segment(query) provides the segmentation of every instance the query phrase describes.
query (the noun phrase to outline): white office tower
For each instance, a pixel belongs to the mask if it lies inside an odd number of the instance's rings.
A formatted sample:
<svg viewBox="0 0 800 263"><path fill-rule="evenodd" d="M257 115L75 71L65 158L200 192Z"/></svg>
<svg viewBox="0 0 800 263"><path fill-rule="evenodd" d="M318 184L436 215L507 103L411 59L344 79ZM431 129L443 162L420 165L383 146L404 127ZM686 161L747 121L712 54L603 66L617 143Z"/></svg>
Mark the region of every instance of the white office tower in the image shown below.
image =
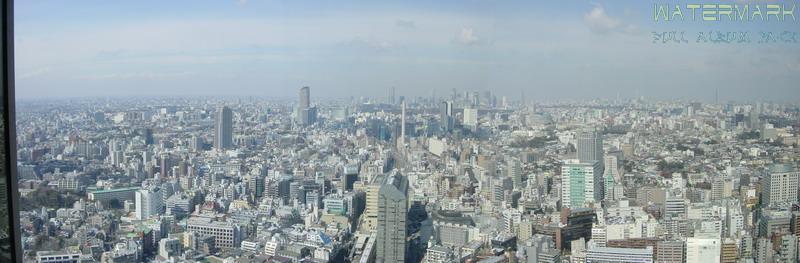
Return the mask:
<svg viewBox="0 0 800 263"><path fill-rule="evenodd" d="M478 121L478 110L475 108L464 108L463 112L464 124L467 127L473 130L477 129Z"/></svg>
<svg viewBox="0 0 800 263"><path fill-rule="evenodd" d="M136 191L135 195L136 219L141 220L149 218L156 215L160 215L163 204L163 195L159 187L154 189L144 189Z"/></svg>
<svg viewBox="0 0 800 263"><path fill-rule="evenodd" d="M686 243L686 263L701 263L720 262L721 246L721 241L717 238L687 238Z"/></svg>
<svg viewBox="0 0 800 263"><path fill-rule="evenodd" d="M600 202L603 198L603 189L602 170L600 162L585 163L574 160L565 160L562 166L561 177L561 196L562 206L571 208L584 207L586 203L593 203Z"/></svg>
<svg viewBox="0 0 800 263"><path fill-rule="evenodd" d="M775 164L770 167L768 172L764 176L762 187L762 203L771 207L787 207L792 203L796 203L798 200L798 192L800 173L790 165L786 164Z"/></svg>

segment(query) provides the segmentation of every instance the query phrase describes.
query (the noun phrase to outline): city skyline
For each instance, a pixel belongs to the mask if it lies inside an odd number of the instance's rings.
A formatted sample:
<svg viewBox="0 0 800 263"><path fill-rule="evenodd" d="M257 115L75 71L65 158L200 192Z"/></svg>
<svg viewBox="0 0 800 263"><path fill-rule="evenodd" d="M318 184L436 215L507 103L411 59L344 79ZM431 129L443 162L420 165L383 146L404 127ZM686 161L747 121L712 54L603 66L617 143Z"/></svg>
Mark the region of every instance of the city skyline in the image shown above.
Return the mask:
<svg viewBox="0 0 800 263"><path fill-rule="evenodd" d="M25 263L177 263L240 262L325 263L557 263L783 263L800 262L800 30L793 11L800 1L719 0L715 3L658 0L534 1L441 0L373 1L208 0L186 1L30 1L15 2L13 26L14 54L2 60L13 76L3 78L7 96L5 138L9 223L0 236L18 251L9 255Z"/></svg>

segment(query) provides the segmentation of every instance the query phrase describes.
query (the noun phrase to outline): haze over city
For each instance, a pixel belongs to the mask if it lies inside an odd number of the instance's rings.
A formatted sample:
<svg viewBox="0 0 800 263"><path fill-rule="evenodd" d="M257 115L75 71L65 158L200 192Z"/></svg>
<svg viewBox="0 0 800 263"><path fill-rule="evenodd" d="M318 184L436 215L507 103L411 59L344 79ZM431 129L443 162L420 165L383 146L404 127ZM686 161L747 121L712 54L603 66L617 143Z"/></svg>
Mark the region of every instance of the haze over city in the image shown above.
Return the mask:
<svg viewBox="0 0 800 263"><path fill-rule="evenodd" d="M442 95L452 90L488 90L504 96L518 96L523 89L532 102L559 99L629 98L640 97L712 101L716 99L742 101L760 99L796 102L800 61L799 44L696 44L690 35L690 44L653 44L652 31L751 30L754 38L763 30L779 31L797 29L797 22L729 23L654 22L654 3L647 1L589 1L550 2L513 1L497 3L490 1L413 1L391 2L353 1L318 2L312 1L133 1L122 3L103 1L21 1L16 4L16 77L18 98L105 96L220 95L291 97L298 86L314 86L318 97L383 96L391 86L408 96L430 96L434 90Z"/></svg>

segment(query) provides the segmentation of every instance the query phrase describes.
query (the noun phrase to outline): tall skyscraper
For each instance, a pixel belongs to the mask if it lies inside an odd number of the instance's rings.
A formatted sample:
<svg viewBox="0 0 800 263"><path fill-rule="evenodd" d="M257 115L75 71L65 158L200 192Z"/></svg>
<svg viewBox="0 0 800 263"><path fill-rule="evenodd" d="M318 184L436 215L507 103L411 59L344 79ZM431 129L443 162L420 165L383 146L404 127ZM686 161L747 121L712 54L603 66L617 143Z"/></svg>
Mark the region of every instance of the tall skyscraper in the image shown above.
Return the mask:
<svg viewBox="0 0 800 263"><path fill-rule="evenodd" d="M561 196L562 206L571 208L584 207L587 202L593 203L601 201L603 197L603 184L601 167L600 162L596 161L589 163L581 162L577 160L565 160L561 169Z"/></svg>
<svg viewBox="0 0 800 263"><path fill-rule="evenodd" d="M440 124L442 131L447 132L452 131L454 125L453 114L453 105L452 101L443 101L440 107L440 120L441 124Z"/></svg>
<svg viewBox="0 0 800 263"><path fill-rule="evenodd" d="M151 145L154 143L153 130L152 128L147 128L143 130L143 136L145 139L145 144L147 145Z"/></svg>
<svg viewBox="0 0 800 263"><path fill-rule="evenodd" d="M162 153L159 158L160 178L166 178L168 177L171 170L172 165L171 162L171 158L169 154L167 153Z"/></svg>
<svg viewBox="0 0 800 263"><path fill-rule="evenodd" d="M577 152L578 160L583 163L591 163L597 161L604 162L603 153L603 142L601 137L596 130L592 129L580 132L577 137L577 143L576 148Z"/></svg>
<svg viewBox="0 0 800 263"><path fill-rule="evenodd" d="M408 183L406 178L398 173L388 177L379 190L378 205L377 242L377 262L405 262L407 246L406 241L406 224L408 208Z"/></svg>
<svg viewBox="0 0 800 263"><path fill-rule="evenodd" d="M400 137L398 143L398 147L401 147L405 145L406 131L406 104L404 100L402 103L401 101L401 110L400 131Z"/></svg>
<svg viewBox="0 0 800 263"><path fill-rule="evenodd" d="M310 107L310 87L305 86L300 89L299 94L299 103L296 114L297 118L297 123L303 126L307 126L316 122L317 111L316 107Z"/></svg>
<svg viewBox="0 0 800 263"><path fill-rule="evenodd" d="M233 131L232 120L233 116L230 107L224 106L218 109L215 122L215 132L214 147L219 150L228 149L233 146Z"/></svg>
<svg viewBox="0 0 800 263"><path fill-rule="evenodd" d="M390 104L392 105L396 105L396 89L397 88L393 87L391 89Z"/></svg>
<svg viewBox="0 0 800 263"><path fill-rule="evenodd" d="M310 87L306 86L300 89L299 94L300 102L300 106L299 104L300 109L306 109L310 107Z"/></svg>
<svg viewBox="0 0 800 263"><path fill-rule="evenodd" d="M800 181L800 173L790 165L786 164L776 164L771 166L765 175L762 185L762 201L765 206L780 207L787 207L792 203L796 203L798 200L798 189Z"/></svg>

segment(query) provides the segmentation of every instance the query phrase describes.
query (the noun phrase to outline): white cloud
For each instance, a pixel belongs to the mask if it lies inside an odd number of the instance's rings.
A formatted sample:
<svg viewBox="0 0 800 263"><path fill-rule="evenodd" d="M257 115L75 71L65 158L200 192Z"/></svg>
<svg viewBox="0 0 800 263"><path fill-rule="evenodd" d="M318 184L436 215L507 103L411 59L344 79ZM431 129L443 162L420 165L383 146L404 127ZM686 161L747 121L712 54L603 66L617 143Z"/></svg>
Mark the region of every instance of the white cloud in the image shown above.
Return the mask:
<svg viewBox="0 0 800 263"><path fill-rule="evenodd" d="M606 12L602 5L596 5L590 12L584 15L584 20L592 31L603 34L607 34L619 29L622 24L620 20L610 17Z"/></svg>
<svg viewBox="0 0 800 263"><path fill-rule="evenodd" d="M621 19L613 17L608 14L603 6L598 4L590 11L584 15L584 22L587 24L591 31L600 34L605 35L613 33L620 33L632 35L638 35L642 33L639 27L635 24L627 23ZM630 11L625 10L624 13L629 13Z"/></svg>
<svg viewBox="0 0 800 263"><path fill-rule="evenodd" d="M459 34L456 38L456 42L461 44L468 45L475 45L481 43L482 39L478 36L476 34L473 28L462 28Z"/></svg>

